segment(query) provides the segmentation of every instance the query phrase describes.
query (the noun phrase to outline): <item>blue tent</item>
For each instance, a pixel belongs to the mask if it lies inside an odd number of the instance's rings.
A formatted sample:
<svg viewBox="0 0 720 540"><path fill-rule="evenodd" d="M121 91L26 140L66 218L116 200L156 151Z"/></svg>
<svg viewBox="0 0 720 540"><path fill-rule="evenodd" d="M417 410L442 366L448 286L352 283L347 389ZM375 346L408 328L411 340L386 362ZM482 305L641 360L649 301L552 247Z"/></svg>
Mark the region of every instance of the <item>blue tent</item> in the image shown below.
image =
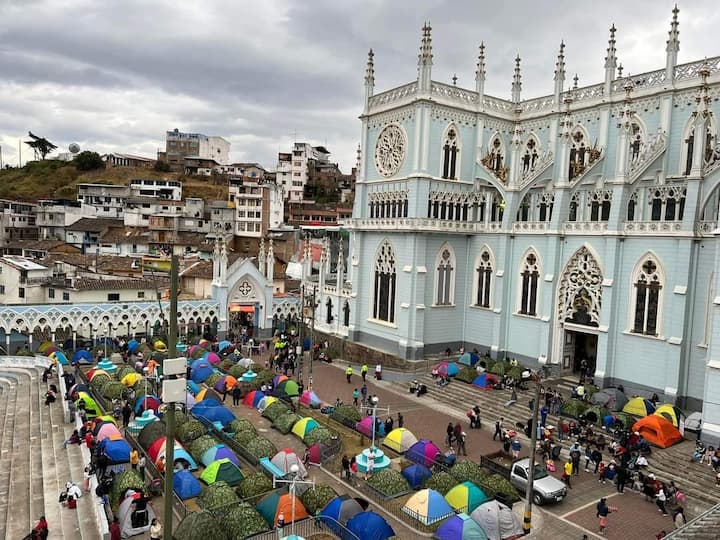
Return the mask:
<svg viewBox="0 0 720 540"><path fill-rule="evenodd" d="M461 513L447 519L437 530L433 537L438 540L487 540L488 538L483 529L465 513Z"/></svg>
<svg viewBox="0 0 720 540"><path fill-rule="evenodd" d="M474 366L478 362L479 358L477 354L473 353L465 352L460 357L458 363L468 366Z"/></svg>
<svg viewBox="0 0 720 540"><path fill-rule="evenodd" d="M492 389L493 384L497 383L496 378L491 374L486 373L482 373L473 380L472 385L479 387L479 388L487 390Z"/></svg>
<svg viewBox="0 0 720 540"><path fill-rule="evenodd" d="M140 344L137 340L134 339L129 341L127 346L128 348L128 352L133 353L134 353L137 348L138 348Z"/></svg>
<svg viewBox="0 0 720 540"><path fill-rule="evenodd" d="M213 372L213 366L207 360L199 359L194 361L191 365L191 378L194 382L199 383L204 382Z"/></svg>
<svg viewBox="0 0 720 540"><path fill-rule="evenodd" d="M101 452L108 458L109 464L113 465L117 464L128 463L130 459L131 446L123 439L112 440L108 438L100 442L98 446L100 452Z"/></svg>
<svg viewBox="0 0 720 540"><path fill-rule="evenodd" d="M393 530L383 517L373 512L367 511L356 515L348 521L347 528L360 540L385 540L396 535Z"/></svg>
<svg viewBox="0 0 720 540"><path fill-rule="evenodd" d="M183 500L199 496L202 492L201 484L193 474L187 470L183 469L174 473L173 480L173 487L174 491L179 498Z"/></svg>
<svg viewBox="0 0 720 540"><path fill-rule="evenodd" d="M321 521L339 537L344 538L342 532L340 525L344 526L351 518L360 513L363 512L363 508L358 501L345 493L332 499L321 511Z"/></svg>
<svg viewBox="0 0 720 540"><path fill-rule="evenodd" d="M197 418L204 418L212 422L219 422L226 425L235 419L234 415L230 410L223 406L210 404L206 405L207 400L203 400L194 406L190 413Z"/></svg>
<svg viewBox="0 0 720 540"><path fill-rule="evenodd" d="M85 363L92 363L92 355L89 351L85 349L81 349L74 353L72 358L72 362Z"/></svg>
<svg viewBox="0 0 720 540"><path fill-rule="evenodd" d="M413 464L402 470L401 474L408 482L413 489L420 488L424 481L432 475L432 472L425 466L421 464Z"/></svg>
<svg viewBox="0 0 720 540"><path fill-rule="evenodd" d="M62 365L68 365L69 363L67 358L65 354L61 351L58 350L50 354Z"/></svg>
<svg viewBox="0 0 720 540"><path fill-rule="evenodd" d="M222 341L220 341L218 345L218 350L221 352L228 348L232 346L232 344L230 341L224 340Z"/></svg>

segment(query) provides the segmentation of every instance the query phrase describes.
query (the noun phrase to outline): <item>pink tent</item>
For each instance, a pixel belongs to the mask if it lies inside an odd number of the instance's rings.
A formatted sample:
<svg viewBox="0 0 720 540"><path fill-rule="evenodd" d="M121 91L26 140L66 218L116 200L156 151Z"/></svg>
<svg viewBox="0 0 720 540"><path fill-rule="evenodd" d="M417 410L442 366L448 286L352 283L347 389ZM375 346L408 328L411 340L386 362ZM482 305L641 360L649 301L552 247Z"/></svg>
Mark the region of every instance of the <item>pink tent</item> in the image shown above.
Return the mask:
<svg viewBox="0 0 720 540"><path fill-rule="evenodd" d="M315 409L321 405L321 401L319 397L312 391L307 390L303 392L303 393L300 399L300 403Z"/></svg>
<svg viewBox="0 0 720 540"><path fill-rule="evenodd" d="M374 417L369 416L364 418L356 424L356 430L368 437L372 437L372 433Z"/></svg>
<svg viewBox="0 0 720 540"><path fill-rule="evenodd" d="M96 436L98 442L111 437L115 435L122 437L121 433L115 425L110 422L106 422L108 423L103 424L97 433Z"/></svg>
<svg viewBox="0 0 720 540"><path fill-rule="evenodd" d="M214 352L209 352L206 359L213 365L215 365L219 364L221 359L220 358L218 354Z"/></svg>

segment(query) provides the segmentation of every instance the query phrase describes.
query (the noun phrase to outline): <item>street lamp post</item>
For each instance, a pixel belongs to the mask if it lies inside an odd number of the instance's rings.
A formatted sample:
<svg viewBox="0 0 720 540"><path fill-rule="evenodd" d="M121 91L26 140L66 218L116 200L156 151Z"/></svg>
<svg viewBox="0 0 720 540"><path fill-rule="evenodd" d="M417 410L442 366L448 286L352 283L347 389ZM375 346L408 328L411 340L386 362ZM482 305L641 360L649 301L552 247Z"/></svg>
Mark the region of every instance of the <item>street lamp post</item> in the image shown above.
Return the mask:
<svg viewBox="0 0 720 540"><path fill-rule="evenodd" d="M273 476L273 488L275 488L277 483L290 484L289 492L291 497L291 535L295 536L295 509L296 485L299 484L315 486L315 480L309 481L298 480L299 466L295 463L290 466L290 472L292 475L292 479L288 480L283 480ZM282 531L278 531L281 537Z"/></svg>
<svg viewBox="0 0 720 540"><path fill-rule="evenodd" d="M525 495L526 497L523 528L526 535L530 533L531 529L533 494L535 471L535 458L537 439L538 413L540 406L540 389L542 382L545 366L541 365L535 375L535 381L534 406L532 414L531 431L530 452L528 478Z"/></svg>
<svg viewBox="0 0 720 540"><path fill-rule="evenodd" d="M372 411L373 411L372 417L373 421L372 430L372 434L371 449L375 447L375 440L377 420L377 410L379 399L376 395L371 398L371 402L373 407Z"/></svg>

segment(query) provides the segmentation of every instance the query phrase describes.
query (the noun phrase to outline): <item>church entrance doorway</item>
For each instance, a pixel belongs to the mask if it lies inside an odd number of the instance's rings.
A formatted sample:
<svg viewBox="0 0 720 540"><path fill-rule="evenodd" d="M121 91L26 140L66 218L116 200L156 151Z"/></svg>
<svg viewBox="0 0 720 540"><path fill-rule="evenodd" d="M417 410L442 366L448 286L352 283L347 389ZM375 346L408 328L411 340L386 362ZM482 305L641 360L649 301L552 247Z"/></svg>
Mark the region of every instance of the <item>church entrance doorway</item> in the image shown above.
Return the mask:
<svg viewBox="0 0 720 540"><path fill-rule="evenodd" d="M594 373L596 365L598 340L598 335L591 333L587 333L580 330L565 328L564 333L562 364L563 370L569 373L579 373L582 360L585 359L587 364L588 373Z"/></svg>

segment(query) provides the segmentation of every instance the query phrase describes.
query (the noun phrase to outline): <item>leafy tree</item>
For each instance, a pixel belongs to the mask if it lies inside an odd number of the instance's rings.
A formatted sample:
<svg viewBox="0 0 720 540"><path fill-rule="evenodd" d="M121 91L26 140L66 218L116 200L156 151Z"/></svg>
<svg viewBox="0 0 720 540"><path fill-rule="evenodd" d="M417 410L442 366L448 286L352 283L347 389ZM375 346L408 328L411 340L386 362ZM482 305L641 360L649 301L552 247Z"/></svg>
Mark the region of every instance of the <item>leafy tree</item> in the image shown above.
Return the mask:
<svg viewBox="0 0 720 540"><path fill-rule="evenodd" d="M48 139L34 135L32 132L28 132L28 134L31 139L30 141L25 141L25 144L29 146L33 149L36 159L39 157L44 160L48 153L52 152L53 150L57 149L57 146L49 141Z"/></svg>
<svg viewBox="0 0 720 540"><path fill-rule="evenodd" d="M100 169L105 169L105 163L97 152L87 151L80 152L74 159L73 163L78 170L84 171L88 171Z"/></svg>

